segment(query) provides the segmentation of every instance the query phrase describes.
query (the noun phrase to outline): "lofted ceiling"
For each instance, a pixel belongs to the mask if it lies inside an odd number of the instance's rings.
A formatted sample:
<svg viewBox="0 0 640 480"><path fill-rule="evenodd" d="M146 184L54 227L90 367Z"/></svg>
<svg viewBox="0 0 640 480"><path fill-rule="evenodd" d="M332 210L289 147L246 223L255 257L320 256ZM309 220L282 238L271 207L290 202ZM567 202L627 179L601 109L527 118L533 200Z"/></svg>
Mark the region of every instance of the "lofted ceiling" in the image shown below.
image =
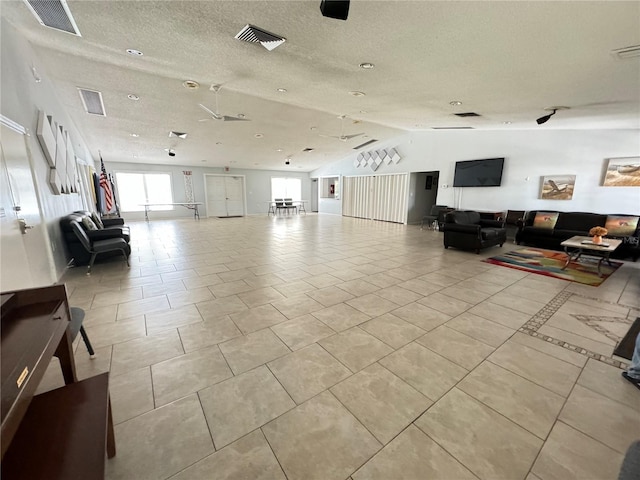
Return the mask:
<svg viewBox="0 0 640 480"><path fill-rule="evenodd" d="M413 131L430 131L435 128L471 128L481 130L548 129L607 129L640 128L640 57L620 59L611 51L640 44L640 2L421 1L352 0L347 21L322 17L319 0L203 1L67 1L81 37L41 26L22 0L3 0L0 13L32 43L44 70L37 73L51 81L95 158L101 153L105 161L221 167L309 171L352 154L356 146L374 139L383 142ZM286 38L286 42L269 52L258 43L247 43L233 38L248 23ZM107 116L88 115L84 110L77 87L101 91ZM216 97L210 85L221 85L218 97L220 115L243 116L251 121L221 121L213 119L198 104L215 111ZM543 125L535 123L552 106L568 106ZM182 85L188 79L199 83L199 89L188 89ZM169 137L170 130L187 133L187 139ZM476 112L478 117L457 117L454 113ZM131 56L126 49L140 50L143 56ZM376 66L366 70L358 65L368 62ZM342 133L353 138L337 139ZM176 156L166 154L170 147Z"/></svg>

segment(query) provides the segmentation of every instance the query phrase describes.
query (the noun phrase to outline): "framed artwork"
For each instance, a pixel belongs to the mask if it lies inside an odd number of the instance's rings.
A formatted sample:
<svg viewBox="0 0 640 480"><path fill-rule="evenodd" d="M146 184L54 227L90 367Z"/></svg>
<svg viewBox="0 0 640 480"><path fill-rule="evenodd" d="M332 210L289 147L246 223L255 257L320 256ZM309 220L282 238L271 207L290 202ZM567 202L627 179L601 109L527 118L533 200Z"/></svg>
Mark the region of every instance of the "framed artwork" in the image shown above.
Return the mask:
<svg viewBox="0 0 640 480"><path fill-rule="evenodd" d="M640 187L640 157L621 157L619 158L611 158L607 159L607 167L603 183L603 186L633 186Z"/></svg>
<svg viewBox="0 0 640 480"><path fill-rule="evenodd" d="M540 199L561 200L571 200L573 195L576 176L574 175L552 175L542 177L542 185L540 195Z"/></svg>

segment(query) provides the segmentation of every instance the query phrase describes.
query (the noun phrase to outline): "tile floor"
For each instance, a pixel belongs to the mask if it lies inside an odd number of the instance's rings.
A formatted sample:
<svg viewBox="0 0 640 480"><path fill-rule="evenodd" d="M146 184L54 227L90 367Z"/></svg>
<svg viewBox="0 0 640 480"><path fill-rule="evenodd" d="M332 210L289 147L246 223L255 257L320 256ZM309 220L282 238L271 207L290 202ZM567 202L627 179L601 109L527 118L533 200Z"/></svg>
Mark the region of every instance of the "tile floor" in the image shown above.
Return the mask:
<svg viewBox="0 0 640 480"><path fill-rule="evenodd" d="M107 463L107 479L321 479L524 479L528 480L615 479L626 447L640 436L640 392L620 377L620 359L610 357L616 341L640 313L640 263L626 263L600 287L593 288L483 263L482 258L497 253L496 247L480 255L443 248L441 234L409 226L310 213L300 216L161 221L132 224L132 256L129 270L119 259L97 265L89 278L82 267L65 274L71 304L86 309L85 327L99 354L91 361L83 345L76 341L76 361L80 378L109 370L118 455ZM58 365L52 364L41 389L51 388L61 382Z"/></svg>

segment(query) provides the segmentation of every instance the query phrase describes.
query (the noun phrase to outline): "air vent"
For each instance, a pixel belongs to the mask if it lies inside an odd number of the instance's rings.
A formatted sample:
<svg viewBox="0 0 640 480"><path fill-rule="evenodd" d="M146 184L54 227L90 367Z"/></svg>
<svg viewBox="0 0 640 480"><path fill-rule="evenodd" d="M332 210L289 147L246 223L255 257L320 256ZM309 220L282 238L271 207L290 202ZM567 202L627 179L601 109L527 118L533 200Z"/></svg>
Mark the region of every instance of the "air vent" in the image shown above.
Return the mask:
<svg viewBox="0 0 640 480"><path fill-rule="evenodd" d="M187 133L172 131L169 132L169 137L176 137L182 139L186 139L188 134Z"/></svg>
<svg viewBox="0 0 640 480"><path fill-rule="evenodd" d="M310 147L303 149L303 152L310 152L314 151L314 148L308 148Z"/></svg>
<svg viewBox="0 0 640 480"><path fill-rule="evenodd" d="M260 43L265 48L270 51L276 48L287 40L283 37L273 34L255 26L247 24L235 37L237 39L245 42L254 43Z"/></svg>
<svg viewBox="0 0 640 480"><path fill-rule="evenodd" d="M455 113L454 115L458 116L459 117L478 117L482 116L474 112L465 112L463 113Z"/></svg>
<svg viewBox="0 0 640 480"><path fill-rule="evenodd" d="M89 114L104 116L106 116L104 105L101 92L78 88L85 111Z"/></svg>
<svg viewBox="0 0 640 480"><path fill-rule="evenodd" d="M41 25L45 26L79 36L81 35L68 7L66 0L24 0L29 9L33 14Z"/></svg>
<svg viewBox="0 0 640 480"><path fill-rule="evenodd" d="M433 129L441 129L450 130L467 129L473 129L473 127L466 126L462 126L460 127L430 127Z"/></svg>
<svg viewBox="0 0 640 480"><path fill-rule="evenodd" d="M369 145L378 141L377 139L373 139L359 145L355 147L352 148L355 150L357 150L364 147Z"/></svg>
<svg viewBox="0 0 640 480"><path fill-rule="evenodd" d="M615 56L620 59L624 59L636 57L640 57L640 45L634 45L636 46L631 46L619 49L613 50L612 53Z"/></svg>

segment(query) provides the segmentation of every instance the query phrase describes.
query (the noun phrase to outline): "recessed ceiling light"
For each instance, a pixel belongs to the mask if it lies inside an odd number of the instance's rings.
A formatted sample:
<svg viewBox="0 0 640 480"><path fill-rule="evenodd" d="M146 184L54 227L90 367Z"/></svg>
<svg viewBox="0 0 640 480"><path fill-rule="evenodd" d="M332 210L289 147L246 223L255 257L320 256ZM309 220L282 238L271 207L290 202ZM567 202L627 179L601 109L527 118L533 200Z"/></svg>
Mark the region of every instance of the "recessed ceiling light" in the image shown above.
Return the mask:
<svg viewBox="0 0 640 480"><path fill-rule="evenodd" d="M221 142L216 142L216 145L220 145L223 143Z"/></svg>
<svg viewBox="0 0 640 480"><path fill-rule="evenodd" d="M133 154L133 158L138 158L138 155L137 154Z"/></svg>
<svg viewBox="0 0 640 480"><path fill-rule="evenodd" d="M359 64L359 67L363 69L371 69L375 68L375 65L372 63L367 62Z"/></svg>
<svg viewBox="0 0 640 480"><path fill-rule="evenodd" d="M143 56L143 52L140 51L135 49L127 49L126 52L127 53L133 56Z"/></svg>
<svg viewBox="0 0 640 480"><path fill-rule="evenodd" d="M508 125L512 124L512 122L510 121L504 121L503 124Z"/></svg>
<svg viewBox="0 0 640 480"><path fill-rule="evenodd" d="M453 106L458 106L462 105L462 102L460 101L452 101L448 103Z"/></svg>
<svg viewBox="0 0 640 480"><path fill-rule="evenodd" d="M366 95L364 92L358 91L349 91L349 94L356 97L362 97Z"/></svg>
<svg viewBox="0 0 640 480"><path fill-rule="evenodd" d="M313 126L311 127L310 128L311 131L316 131L317 129L317 127Z"/></svg>
<svg viewBox="0 0 640 480"><path fill-rule="evenodd" d="M140 98L138 95L134 94L129 94L128 93L127 98L134 101L138 101Z"/></svg>
<svg viewBox="0 0 640 480"><path fill-rule="evenodd" d="M135 133L131 133L130 136L136 138L140 137L139 136L139 134Z"/></svg>
<svg viewBox="0 0 640 480"><path fill-rule="evenodd" d="M283 88L278 88L277 91L281 93L287 93L287 89Z"/></svg>
<svg viewBox="0 0 640 480"><path fill-rule="evenodd" d="M278 152L282 152L284 150L280 148L279 148L275 150Z"/></svg>
<svg viewBox="0 0 640 480"><path fill-rule="evenodd" d="M185 88L193 90L198 89L200 85L199 84L199 83L193 80L185 80L182 84Z"/></svg>
<svg viewBox="0 0 640 480"><path fill-rule="evenodd" d="M265 136L261 133L257 133L253 136L256 138L262 138Z"/></svg>

